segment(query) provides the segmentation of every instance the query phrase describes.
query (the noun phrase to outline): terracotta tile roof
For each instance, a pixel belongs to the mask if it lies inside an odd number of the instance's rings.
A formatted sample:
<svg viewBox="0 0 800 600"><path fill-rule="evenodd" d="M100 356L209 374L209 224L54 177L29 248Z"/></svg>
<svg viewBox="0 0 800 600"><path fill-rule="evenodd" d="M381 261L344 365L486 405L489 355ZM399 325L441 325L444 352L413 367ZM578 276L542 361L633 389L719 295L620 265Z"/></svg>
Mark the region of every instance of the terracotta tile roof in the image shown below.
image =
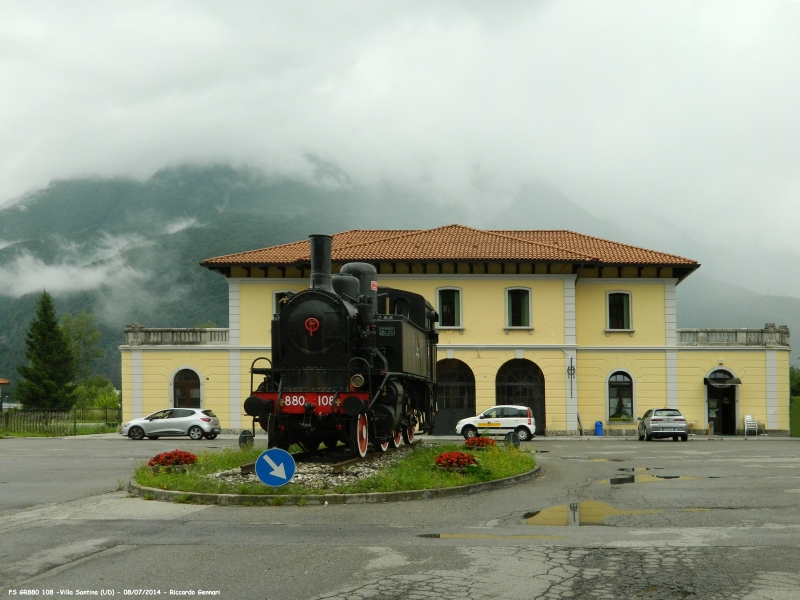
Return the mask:
<svg viewBox="0 0 800 600"><path fill-rule="evenodd" d="M2 378L0 378L0 385L6 385L11 383L10 381Z"/></svg>
<svg viewBox="0 0 800 600"><path fill-rule="evenodd" d="M426 262L449 261L544 261L620 265L699 266L696 261L673 255L562 230L520 231L486 231L459 225L449 225L428 230L353 230L333 235L332 258L334 262L357 261L376 262L415 261ZM258 266L307 264L310 260L309 240L207 259L200 264L210 268L239 265Z"/></svg>

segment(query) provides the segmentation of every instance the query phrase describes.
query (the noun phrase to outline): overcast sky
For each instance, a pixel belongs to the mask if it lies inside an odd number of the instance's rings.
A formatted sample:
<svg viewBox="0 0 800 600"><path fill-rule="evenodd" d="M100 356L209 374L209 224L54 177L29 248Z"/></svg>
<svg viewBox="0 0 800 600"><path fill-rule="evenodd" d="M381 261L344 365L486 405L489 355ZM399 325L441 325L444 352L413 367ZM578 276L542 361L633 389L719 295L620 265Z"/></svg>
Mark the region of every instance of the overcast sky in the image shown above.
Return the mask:
<svg viewBox="0 0 800 600"><path fill-rule="evenodd" d="M800 245L800 2L757 0L750 2L611 1L439 2L297 2L109 2L11 2L0 0L0 205L55 179L89 175L147 177L162 167L187 162L229 162L302 177L312 172L309 154L338 165L356 184L375 185L390 182L472 204L510 195L524 182L539 182L555 188L594 215L649 232L663 251L676 226L697 240L778 265L771 280L796 279ZM784 291L800 296L800 283ZM776 283L767 292L781 293L783 284Z"/></svg>

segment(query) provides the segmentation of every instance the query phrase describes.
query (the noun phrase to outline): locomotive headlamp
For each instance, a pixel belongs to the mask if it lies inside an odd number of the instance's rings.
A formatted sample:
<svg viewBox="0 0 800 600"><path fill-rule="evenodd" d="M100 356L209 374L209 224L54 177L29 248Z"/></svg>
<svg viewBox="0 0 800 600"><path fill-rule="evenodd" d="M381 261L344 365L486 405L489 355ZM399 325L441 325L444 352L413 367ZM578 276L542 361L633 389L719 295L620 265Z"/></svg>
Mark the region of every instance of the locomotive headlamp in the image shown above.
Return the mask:
<svg viewBox="0 0 800 600"><path fill-rule="evenodd" d="M355 388L359 388L364 385L365 381L364 377L360 374L357 373L352 376L350 380L350 384Z"/></svg>

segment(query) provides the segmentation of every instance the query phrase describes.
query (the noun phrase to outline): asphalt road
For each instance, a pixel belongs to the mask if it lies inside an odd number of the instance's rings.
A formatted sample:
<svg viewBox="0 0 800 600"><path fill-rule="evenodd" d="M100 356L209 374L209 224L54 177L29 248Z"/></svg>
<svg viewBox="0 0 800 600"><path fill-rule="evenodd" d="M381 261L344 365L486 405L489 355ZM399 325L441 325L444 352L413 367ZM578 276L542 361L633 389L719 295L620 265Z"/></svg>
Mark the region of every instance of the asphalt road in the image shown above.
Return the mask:
<svg viewBox="0 0 800 600"><path fill-rule="evenodd" d="M148 502L114 489L131 475L133 464L165 449L234 446L233 437L212 441L166 440L135 442L108 435L97 439L0 439L0 595L20 595L21 590L39 590L39 595L110 591L116 596L177 596L173 592L219 592L215 597L249 600L488 598L692 598L800 599L800 440L653 441L540 439L529 444L527 450L538 448L544 476L530 483L468 497L389 504L309 507L213 507Z"/></svg>

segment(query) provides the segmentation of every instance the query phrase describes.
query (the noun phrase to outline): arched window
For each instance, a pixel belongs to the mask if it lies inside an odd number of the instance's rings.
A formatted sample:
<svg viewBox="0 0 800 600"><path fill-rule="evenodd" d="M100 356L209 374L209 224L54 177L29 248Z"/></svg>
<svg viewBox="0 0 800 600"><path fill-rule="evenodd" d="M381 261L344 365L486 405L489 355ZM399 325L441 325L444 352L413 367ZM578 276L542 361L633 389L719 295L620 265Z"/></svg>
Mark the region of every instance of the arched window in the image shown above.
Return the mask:
<svg viewBox="0 0 800 600"><path fill-rule="evenodd" d="M201 408L201 384L200 379L196 372L190 369L181 369L175 376L173 382L174 394L173 398L174 402L173 404L174 408Z"/></svg>
<svg viewBox="0 0 800 600"><path fill-rule="evenodd" d="M633 382L630 376L624 372L619 371L612 374L608 380L608 422L632 422L634 413L633 402Z"/></svg>
<svg viewBox="0 0 800 600"><path fill-rule="evenodd" d="M504 363L498 371L496 378L496 404L501 405L523 405L531 408L536 422L536 435L544 435L546 423L545 398L545 378L540 368L534 363L525 359L515 359Z"/></svg>
<svg viewBox="0 0 800 600"><path fill-rule="evenodd" d="M468 409L473 412L475 408L475 381L473 373L467 364L457 359L446 359L437 362L437 406L439 410L450 409Z"/></svg>

